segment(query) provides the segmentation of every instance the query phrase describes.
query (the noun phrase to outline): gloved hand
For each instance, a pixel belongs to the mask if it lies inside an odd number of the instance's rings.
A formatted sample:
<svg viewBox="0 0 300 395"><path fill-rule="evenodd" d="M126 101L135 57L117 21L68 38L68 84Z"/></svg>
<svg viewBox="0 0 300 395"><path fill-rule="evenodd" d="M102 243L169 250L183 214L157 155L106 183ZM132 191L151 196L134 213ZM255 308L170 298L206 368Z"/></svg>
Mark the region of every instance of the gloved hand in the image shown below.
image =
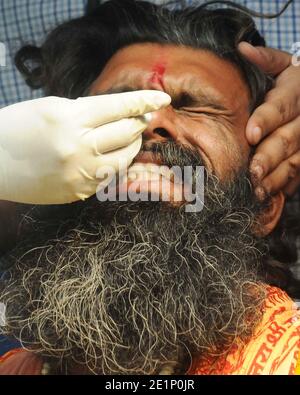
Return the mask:
<svg viewBox="0 0 300 395"><path fill-rule="evenodd" d="M118 94L85 97L74 100L55 97L50 97L18 103L0 110L0 199L24 203L43 204L61 204L87 198L95 193L99 182L104 188L105 180L96 179L97 170L102 166L111 166L118 170L119 158L129 166L141 147L141 135L147 126L147 120L142 114L157 110L170 103L170 97L161 91L138 91Z"/></svg>

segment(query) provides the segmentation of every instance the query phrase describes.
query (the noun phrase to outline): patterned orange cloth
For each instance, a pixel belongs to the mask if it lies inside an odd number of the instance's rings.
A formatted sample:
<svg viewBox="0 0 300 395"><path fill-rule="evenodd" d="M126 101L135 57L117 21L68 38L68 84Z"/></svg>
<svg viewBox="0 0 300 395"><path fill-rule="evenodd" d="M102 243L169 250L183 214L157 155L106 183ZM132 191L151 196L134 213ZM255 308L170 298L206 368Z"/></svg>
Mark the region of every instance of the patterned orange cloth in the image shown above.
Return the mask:
<svg viewBox="0 0 300 395"><path fill-rule="evenodd" d="M212 357L195 360L188 374L209 375L287 375L300 374L300 310L284 291L274 287L267 286L267 296L264 307L263 318L259 325L256 329L253 337L247 344L242 346L234 345L228 353L221 357Z"/></svg>

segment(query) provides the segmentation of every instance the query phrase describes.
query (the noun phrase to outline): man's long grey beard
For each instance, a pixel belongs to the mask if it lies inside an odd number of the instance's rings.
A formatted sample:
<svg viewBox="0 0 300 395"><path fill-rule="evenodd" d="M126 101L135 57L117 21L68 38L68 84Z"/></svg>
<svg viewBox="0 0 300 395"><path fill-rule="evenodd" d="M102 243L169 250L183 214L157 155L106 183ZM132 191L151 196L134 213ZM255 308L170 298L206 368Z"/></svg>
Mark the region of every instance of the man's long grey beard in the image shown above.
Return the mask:
<svg viewBox="0 0 300 395"><path fill-rule="evenodd" d="M46 357L53 357L64 371L70 372L76 364L83 364L90 372L109 374L156 374L167 364L174 364L176 373L185 373L193 357L226 352L237 339L247 341L261 317L261 307L265 297L261 272L266 247L263 241L253 235L255 216L261 209L253 195L249 181L242 173L230 186L224 187L212 176L208 176L205 191L205 207L200 213L186 213L183 206L175 208L161 202L113 202L100 203L93 198L83 204L70 221L32 221L33 231L12 254L15 264L8 273L0 291L0 300L6 304L6 321L5 332L21 340L24 346Z"/></svg>

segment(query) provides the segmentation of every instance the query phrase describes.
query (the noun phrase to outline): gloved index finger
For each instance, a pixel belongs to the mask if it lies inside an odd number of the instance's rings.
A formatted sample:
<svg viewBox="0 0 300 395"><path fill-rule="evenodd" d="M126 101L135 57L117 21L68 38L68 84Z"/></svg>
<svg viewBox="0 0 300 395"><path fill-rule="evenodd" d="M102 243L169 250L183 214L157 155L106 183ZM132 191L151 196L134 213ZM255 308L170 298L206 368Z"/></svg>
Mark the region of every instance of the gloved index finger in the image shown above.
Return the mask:
<svg viewBox="0 0 300 395"><path fill-rule="evenodd" d="M93 96L86 97L77 99L74 101L76 114L79 115L80 122L82 126L93 128L100 126L104 124L123 119L142 115L146 113L155 111L170 104L171 100L170 96L163 92L155 90L142 90L138 91L114 94Z"/></svg>

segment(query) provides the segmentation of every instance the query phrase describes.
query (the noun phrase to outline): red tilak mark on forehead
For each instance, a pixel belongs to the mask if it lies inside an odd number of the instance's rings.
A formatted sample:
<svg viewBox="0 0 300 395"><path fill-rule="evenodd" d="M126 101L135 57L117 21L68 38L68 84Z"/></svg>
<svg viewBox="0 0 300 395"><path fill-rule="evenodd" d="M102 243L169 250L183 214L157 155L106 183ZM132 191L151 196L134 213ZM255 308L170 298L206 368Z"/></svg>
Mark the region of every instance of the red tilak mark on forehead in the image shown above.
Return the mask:
<svg viewBox="0 0 300 395"><path fill-rule="evenodd" d="M164 64L160 63L157 63L152 69L152 74L149 80L152 83L160 84L164 91L165 90L164 87L163 78L166 68Z"/></svg>

